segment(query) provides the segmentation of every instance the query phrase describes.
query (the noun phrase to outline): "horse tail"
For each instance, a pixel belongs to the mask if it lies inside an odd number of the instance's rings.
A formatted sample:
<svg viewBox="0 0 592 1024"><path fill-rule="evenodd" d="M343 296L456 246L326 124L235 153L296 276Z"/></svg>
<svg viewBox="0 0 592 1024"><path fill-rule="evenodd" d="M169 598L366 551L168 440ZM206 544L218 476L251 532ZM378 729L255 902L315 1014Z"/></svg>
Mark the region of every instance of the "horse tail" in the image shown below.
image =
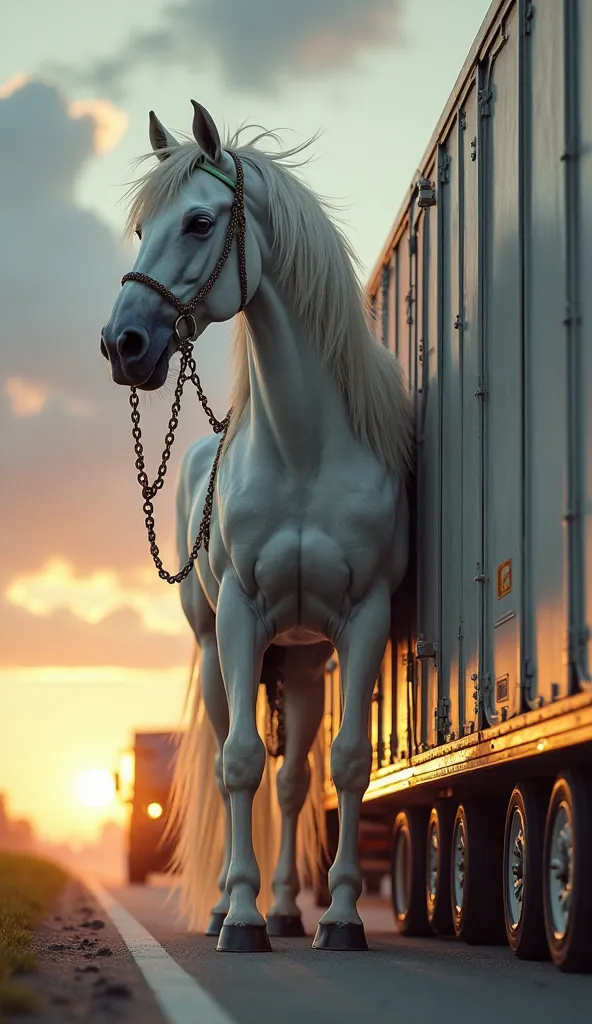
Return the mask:
<svg viewBox="0 0 592 1024"><path fill-rule="evenodd" d="M226 816L215 774L215 761L218 751L216 738L205 708L200 679L201 651L196 643L184 708L189 711L188 727L180 732L174 765L170 809L166 833L175 844L169 867L176 877L175 889L179 892L179 908L191 931L204 931L212 909L220 896L218 881L224 858L226 830ZM253 807L253 842L261 876L261 887L257 904L264 916L272 902L272 878L278 856L281 826L274 765L268 755L261 784L255 796ZM267 723L267 704L264 689L260 686L257 703L257 726L261 738L265 740Z"/></svg>
<svg viewBox="0 0 592 1024"><path fill-rule="evenodd" d="M254 798L252 822L253 845L260 872L261 882L257 905L260 912L265 917L273 901L272 886L273 875L278 862L281 837L281 814L277 797L277 762L267 751L264 771L260 786ZM265 686L259 686L258 690L256 716L258 733L266 744L268 725L268 704Z"/></svg>
<svg viewBox="0 0 592 1024"><path fill-rule="evenodd" d="M201 648L196 644L185 701L185 712L188 716L187 727L179 732L173 775L169 815L165 835L175 844L169 869L176 875L174 888L179 892L179 910L186 918L190 930L203 931L207 924L211 909L219 897L217 882L223 860L225 840L225 814L215 775L216 737L207 715L201 687Z"/></svg>
<svg viewBox="0 0 592 1024"><path fill-rule="evenodd" d="M323 880L323 857L326 857L328 847L326 821L324 808L325 768L325 725L323 719L308 756L310 780L306 799L299 818L297 838L297 857L299 873L301 881L306 877L314 891Z"/></svg>

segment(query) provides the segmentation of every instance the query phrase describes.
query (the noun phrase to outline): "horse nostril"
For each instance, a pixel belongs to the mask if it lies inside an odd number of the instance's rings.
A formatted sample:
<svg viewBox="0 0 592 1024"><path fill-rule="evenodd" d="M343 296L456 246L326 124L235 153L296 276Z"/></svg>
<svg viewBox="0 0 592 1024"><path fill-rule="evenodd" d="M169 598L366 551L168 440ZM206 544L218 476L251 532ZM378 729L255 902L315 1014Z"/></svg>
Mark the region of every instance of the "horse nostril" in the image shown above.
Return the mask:
<svg viewBox="0 0 592 1024"><path fill-rule="evenodd" d="M141 329L127 329L120 334L117 340L117 350L122 360L139 360L147 353L149 346L149 339L147 333Z"/></svg>
<svg viewBox="0 0 592 1024"><path fill-rule="evenodd" d="M100 350L103 356L108 360L109 356L107 348L103 334L101 334L100 345Z"/></svg>

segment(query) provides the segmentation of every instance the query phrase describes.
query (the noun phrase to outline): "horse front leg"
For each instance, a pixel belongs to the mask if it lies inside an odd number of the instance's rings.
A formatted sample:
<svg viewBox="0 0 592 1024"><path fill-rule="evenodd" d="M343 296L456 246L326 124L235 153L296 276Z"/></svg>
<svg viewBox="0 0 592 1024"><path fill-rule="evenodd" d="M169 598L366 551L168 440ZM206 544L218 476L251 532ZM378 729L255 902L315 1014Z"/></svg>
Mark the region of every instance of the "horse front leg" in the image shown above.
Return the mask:
<svg viewBox="0 0 592 1024"><path fill-rule="evenodd" d="M336 645L339 657L343 702L342 720L339 731L332 744L330 760L332 777L337 791L339 816L339 839L336 857L328 876L331 904L319 922L313 947L326 950L367 950L363 923L357 911L357 901L362 891L362 876L359 859L358 838L362 798L369 784L372 756L372 749L368 734L369 705L390 631L390 595L387 585L376 586L363 602L355 608Z"/></svg>
<svg viewBox="0 0 592 1024"><path fill-rule="evenodd" d="M295 675L286 679L284 687L285 741L285 755L283 764L277 775L277 788L282 822L280 854L272 885L274 901L267 918L268 934L272 936L291 937L301 937L305 935L300 909L296 902L300 887L296 856L297 832L300 813L305 803L310 781L310 771L308 755L321 723L324 707L324 674L311 678Z"/></svg>
<svg viewBox="0 0 592 1024"><path fill-rule="evenodd" d="M215 632L202 642L202 692L207 713L216 735L218 750L215 759L215 773L217 786L223 801L225 813L225 846L223 863L217 882L220 893L219 899L212 908L209 922L205 934L211 937L218 937L228 911L229 899L226 884L230 861L232 828L229 795L224 784L222 751L228 733L229 723L228 704L221 671Z"/></svg>
<svg viewBox="0 0 592 1024"><path fill-rule="evenodd" d="M217 950L253 952L271 950L265 920L257 909L256 898L260 889L260 874L253 847L252 822L253 800L261 781L265 765L266 748L257 731L256 716L256 700L267 636L256 612L236 577L228 575L222 581L216 611L216 625L218 648L229 708L230 726L223 750L223 779L230 801L232 829L232 851L226 886L229 896L229 909L219 936Z"/></svg>

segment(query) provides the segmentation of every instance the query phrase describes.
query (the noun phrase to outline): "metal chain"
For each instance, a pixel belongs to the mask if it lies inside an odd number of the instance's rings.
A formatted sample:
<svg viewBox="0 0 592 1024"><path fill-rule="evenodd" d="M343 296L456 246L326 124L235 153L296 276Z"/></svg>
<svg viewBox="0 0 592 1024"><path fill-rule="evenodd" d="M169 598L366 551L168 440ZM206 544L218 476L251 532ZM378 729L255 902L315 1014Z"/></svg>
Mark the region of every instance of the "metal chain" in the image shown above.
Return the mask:
<svg viewBox="0 0 592 1024"><path fill-rule="evenodd" d="M151 554L160 578L171 584L179 583L189 575L200 549L209 550L210 531L216 473L231 415L231 409L222 421L217 420L209 405L196 370L195 360L191 354L192 344L188 342L182 346L181 364L161 460L154 482L150 484L146 471L140 423L139 398L136 387L130 389L131 418L137 476L142 492L145 521ZM156 540L153 499L163 486L179 420L181 400L185 384L189 380L194 383L199 400L215 433L221 436L210 475L201 524L189 558L181 570L175 574L169 573L164 567Z"/></svg>
<svg viewBox="0 0 592 1024"><path fill-rule="evenodd" d="M181 340L178 328L179 321L192 313L207 295L218 278L230 254L234 237L236 232L241 296L241 311L245 308L248 298L245 237L246 227L244 208L244 186L242 166L236 154L230 153L235 163L237 174L235 193L223 249L208 280L190 302L182 304L172 292L158 281L138 272L130 272L123 277L122 282L133 281L144 284L158 292L177 309L180 315L175 325L181 356L180 367L161 461L154 481L150 484L146 471L140 423L139 396L135 387L130 388L131 415L137 476L142 492L145 521L151 554L160 578L171 584L179 583L189 575L201 549L209 550L211 522L216 474L231 416L232 409L221 422L215 416L203 391L192 352L194 343L190 340ZM198 398L214 432L221 436L210 474L202 518L197 536L187 562L177 573L171 574L164 567L156 540L153 499L163 486L178 424L184 385L189 380L195 385Z"/></svg>

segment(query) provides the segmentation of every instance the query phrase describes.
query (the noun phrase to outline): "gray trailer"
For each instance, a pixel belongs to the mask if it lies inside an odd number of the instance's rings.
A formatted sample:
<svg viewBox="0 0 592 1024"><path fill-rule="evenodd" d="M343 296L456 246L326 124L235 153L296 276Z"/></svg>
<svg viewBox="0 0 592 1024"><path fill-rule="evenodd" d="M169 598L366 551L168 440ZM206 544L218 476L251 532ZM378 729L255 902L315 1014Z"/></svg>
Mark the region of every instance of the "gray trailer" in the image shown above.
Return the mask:
<svg viewBox="0 0 592 1024"><path fill-rule="evenodd" d="M453 932L469 944L507 940L517 956L529 959L549 957L563 970L592 970L592 685L590 658L592 604L592 0L497 0L492 5L431 140L369 283L377 335L403 362L416 410L417 467L411 485L412 559L405 583L393 601L392 634L372 701L370 731L375 759L363 817L381 824L390 837L394 913L400 930L410 935ZM340 716L339 671L326 673L327 750L338 729ZM337 814L335 789L327 782L326 804L329 817Z"/></svg>

